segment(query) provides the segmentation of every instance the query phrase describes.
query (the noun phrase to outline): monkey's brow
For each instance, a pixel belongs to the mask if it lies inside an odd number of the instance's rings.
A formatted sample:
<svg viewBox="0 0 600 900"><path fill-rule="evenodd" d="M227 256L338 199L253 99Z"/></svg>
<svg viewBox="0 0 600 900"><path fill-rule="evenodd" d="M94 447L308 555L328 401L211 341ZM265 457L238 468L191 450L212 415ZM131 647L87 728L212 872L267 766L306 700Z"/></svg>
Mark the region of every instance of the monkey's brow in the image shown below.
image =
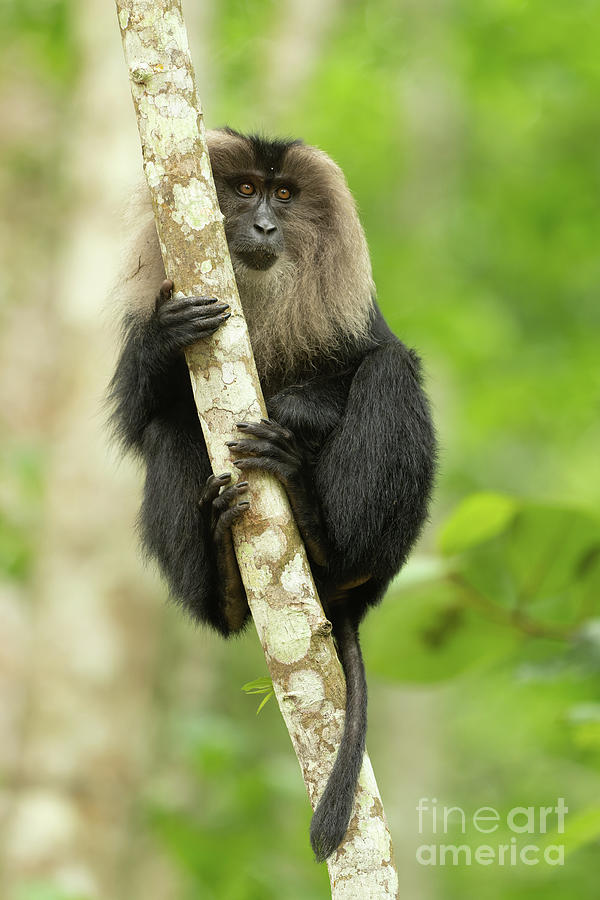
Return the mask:
<svg viewBox="0 0 600 900"><path fill-rule="evenodd" d="M291 177L286 176L285 173L280 173L274 174L272 168L267 171L254 169L241 169L229 178L236 181L245 179L252 180L262 183L296 183L296 180Z"/></svg>

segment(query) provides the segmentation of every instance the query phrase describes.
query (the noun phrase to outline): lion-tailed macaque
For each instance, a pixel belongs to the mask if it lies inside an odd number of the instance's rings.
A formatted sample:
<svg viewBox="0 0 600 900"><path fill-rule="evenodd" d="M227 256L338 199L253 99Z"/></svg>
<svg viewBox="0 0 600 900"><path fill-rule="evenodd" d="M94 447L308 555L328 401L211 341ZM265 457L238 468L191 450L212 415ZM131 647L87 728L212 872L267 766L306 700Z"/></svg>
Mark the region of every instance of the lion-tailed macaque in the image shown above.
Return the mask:
<svg viewBox="0 0 600 900"><path fill-rule="evenodd" d="M256 469L272 473L285 487L308 553L319 595L332 626L347 684L346 720L338 756L311 823L311 844L318 860L324 860L341 844L348 826L365 744L367 691L357 629L368 608L378 603L415 542L426 518L435 467L435 438L417 356L392 334L376 304L368 248L352 197L339 167L323 152L300 141L267 140L226 129L208 132L209 152L235 274L270 418L257 422L240 422L235 440L228 442L242 475ZM232 483L231 472L212 474L194 401L183 349L228 326L229 309L218 297L174 297L174 284L165 277L149 199L139 215L140 235L122 288L126 303L123 347L110 390L115 428L123 446L141 456L147 473L139 523L144 549L157 560L173 595L198 619L226 637L243 629L250 616L232 545L231 525L249 506L245 479Z"/></svg>

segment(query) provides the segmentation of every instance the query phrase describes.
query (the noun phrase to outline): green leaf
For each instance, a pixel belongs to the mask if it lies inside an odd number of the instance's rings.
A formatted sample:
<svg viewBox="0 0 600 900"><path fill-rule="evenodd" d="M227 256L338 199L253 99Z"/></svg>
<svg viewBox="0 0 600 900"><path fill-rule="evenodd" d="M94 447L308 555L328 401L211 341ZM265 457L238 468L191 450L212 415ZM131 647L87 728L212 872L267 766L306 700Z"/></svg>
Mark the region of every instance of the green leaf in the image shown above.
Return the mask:
<svg viewBox="0 0 600 900"><path fill-rule="evenodd" d="M272 691L273 687L271 677L265 676L246 683L242 687L243 691L248 694L259 694Z"/></svg>
<svg viewBox="0 0 600 900"><path fill-rule="evenodd" d="M600 522L587 511L564 506L522 502L505 530L494 538L470 548L454 559L455 573L471 593L475 603L488 608L491 613L496 606L503 617L514 615L527 618L544 626L558 626L566 631L580 625L600 612Z"/></svg>
<svg viewBox="0 0 600 900"><path fill-rule="evenodd" d="M265 696L259 705L258 709L257 707L256 715L258 715L267 703L274 695L274 691L272 691L265 695Z"/></svg>
<svg viewBox="0 0 600 900"><path fill-rule="evenodd" d="M248 694L265 694L265 696L261 702L256 712L257 716L267 703L274 695L274 691L272 681L270 677L264 676L247 683L242 686L242 690Z"/></svg>
<svg viewBox="0 0 600 900"><path fill-rule="evenodd" d="M445 556L462 552L501 534L511 523L519 507L518 501L514 498L499 493L483 492L468 497L459 505L442 527L440 535L440 547Z"/></svg>

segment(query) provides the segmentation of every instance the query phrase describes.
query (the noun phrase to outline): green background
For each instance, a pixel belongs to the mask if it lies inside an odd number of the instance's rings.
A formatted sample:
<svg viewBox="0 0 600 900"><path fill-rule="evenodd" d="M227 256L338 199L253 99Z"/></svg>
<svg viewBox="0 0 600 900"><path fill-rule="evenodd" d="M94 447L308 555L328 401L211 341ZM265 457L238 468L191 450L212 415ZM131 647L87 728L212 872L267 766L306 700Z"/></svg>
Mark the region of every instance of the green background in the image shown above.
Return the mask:
<svg viewBox="0 0 600 900"><path fill-rule="evenodd" d="M208 52L201 65L207 124L298 136L327 150L345 171L367 232L381 307L396 333L423 356L440 442L440 468L432 519L417 553L362 631L371 700L369 745L395 838L403 895L413 898L596 898L600 823L600 532L598 524L599 366L600 18L597 3L524 0L455 0L451 2L360 0L337 5L293 102L275 102L277 37L285 6L263 0L224 0L213 7ZM265 673L253 634L227 647L209 635L196 636L212 672L212 690L185 712L164 700L176 691L167 675L155 690L162 723L162 757L185 777L186 791L174 794L157 778L135 797L132 822L175 871L181 900L302 900L328 896L326 871L312 863L307 838L310 810L275 702L254 717L256 698L243 696L240 685ZM52 114L42 140L18 129L2 139L6 165L1 188L17 236L28 227L28 253L51 252L64 239L55 223L69 206L70 170L64 151L65 132L78 120L75 101L83 64L70 0L7 0L0 11L2 33L11 50L0 64L0 78L7 79L16 59L25 60L28 83L38 85ZM0 469L12 485L9 498L0 499L0 576L8 584L29 585L35 577L39 518L45 502L47 438L25 439L15 430L0 453ZM421 843L510 843L505 815L515 806L554 806L560 796L569 806L564 835L517 836L520 843L564 843L565 866L418 866L414 853ZM486 837L454 820L447 836L418 834L416 806L421 796L473 813L484 805L498 809L504 825ZM71 897L46 877L24 882L22 900Z"/></svg>

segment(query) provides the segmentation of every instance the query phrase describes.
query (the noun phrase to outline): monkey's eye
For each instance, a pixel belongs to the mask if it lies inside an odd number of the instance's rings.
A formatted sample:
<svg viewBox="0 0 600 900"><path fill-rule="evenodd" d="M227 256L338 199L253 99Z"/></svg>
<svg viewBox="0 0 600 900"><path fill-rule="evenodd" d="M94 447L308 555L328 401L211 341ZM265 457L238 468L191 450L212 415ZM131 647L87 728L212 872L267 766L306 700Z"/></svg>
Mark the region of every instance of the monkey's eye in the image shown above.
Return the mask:
<svg viewBox="0 0 600 900"><path fill-rule="evenodd" d="M291 199L291 190L284 186L275 189L274 195L277 199L283 201L287 201Z"/></svg>
<svg viewBox="0 0 600 900"><path fill-rule="evenodd" d="M252 196L255 192L255 188L253 184L249 182L241 182L237 187L237 191L244 196Z"/></svg>

